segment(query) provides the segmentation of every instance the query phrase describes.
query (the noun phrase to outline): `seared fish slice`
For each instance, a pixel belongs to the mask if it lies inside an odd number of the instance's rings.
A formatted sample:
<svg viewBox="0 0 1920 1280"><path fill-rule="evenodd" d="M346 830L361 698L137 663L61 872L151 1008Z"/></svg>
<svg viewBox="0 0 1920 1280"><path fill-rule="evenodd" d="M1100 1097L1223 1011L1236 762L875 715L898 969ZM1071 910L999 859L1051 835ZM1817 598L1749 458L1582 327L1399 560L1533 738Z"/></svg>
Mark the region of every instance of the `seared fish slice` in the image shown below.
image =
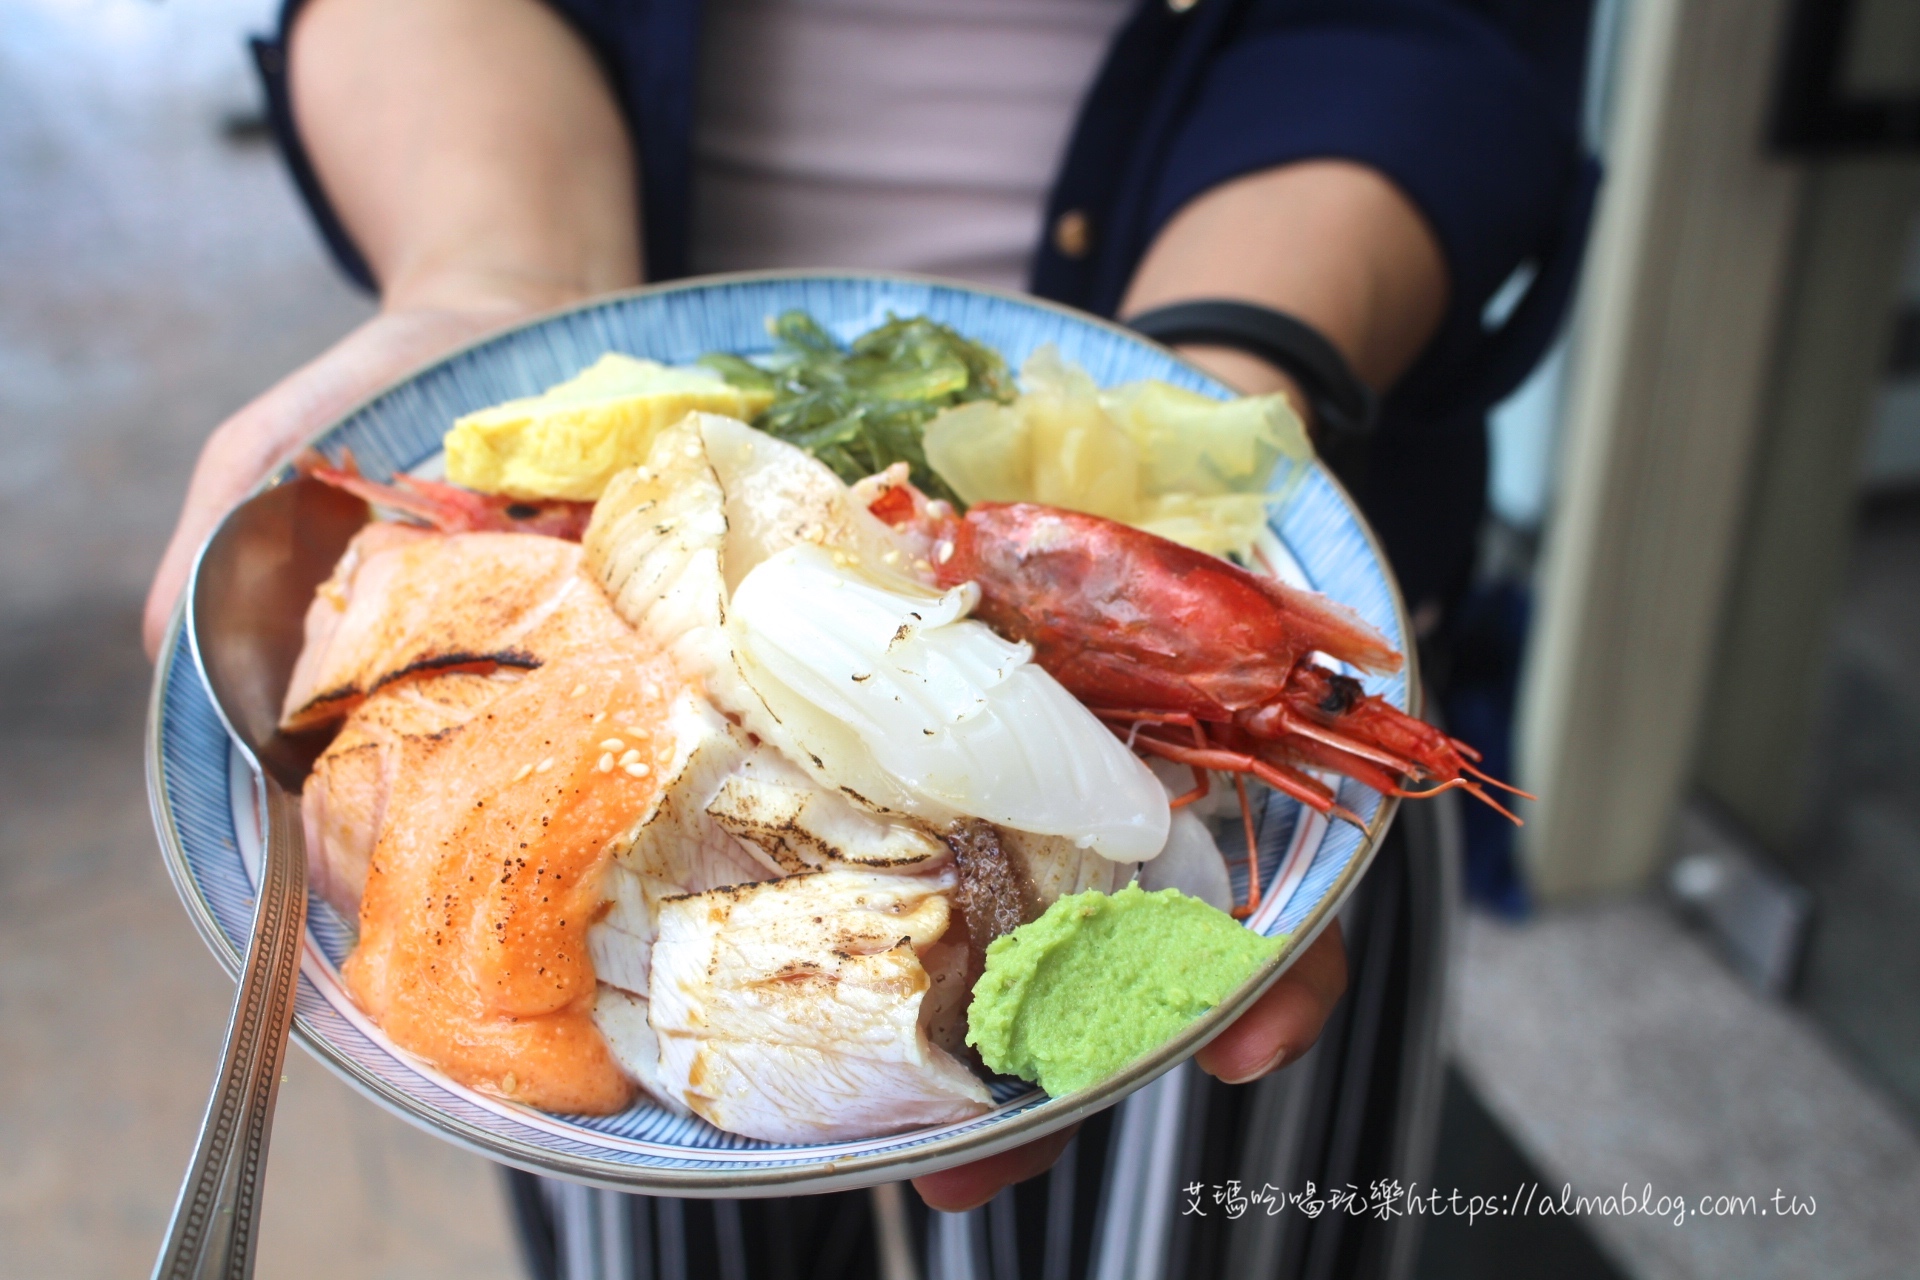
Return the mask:
<svg viewBox="0 0 1920 1280"><path fill-rule="evenodd" d="M660 770L662 782L657 802L622 837L606 881L607 911L589 934L600 979L639 997L648 994L648 960L660 904L670 898L848 863L901 872L930 869L949 860L947 846L918 826L872 816L818 787L769 748L752 743L690 691L675 701L666 721L674 756Z"/></svg>
<svg viewBox="0 0 1920 1280"><path fill-rule="evenodd" d="M1063 896L1095 889L1103 893L1114 893L1132 879L1140 864L1114 862L1066 837L1042 835L1002 827L997 830L1002 846L1031 898L1031 909L1036 916Z"/></svg>
<svg viewBox="0 0 1920 1280"><path fill-rule="evenodd" d="M616 1060L627 1074L664 1105L685 1115L687 1108L659 1084L659 1049L648 1021L649 980L659 904L666 899L719 886L757 881L779 874L778 869L722 829L704 811L705 801L754 749L698 695L684 691L666 716L666 740L672 746L655 767L661 784L653 801L614 842L614 857L603 882L604 910L587 933L588 951L601 985L593 1016Z"/></svg>
<svg viewBox="0 0 1920 1280"><path fill-rule="evenodd" d="M399 679L457 669L531 668L560 653L630 639L630 632L583 569L579 545L533 534L497 533L440 534L389 523L373 523L355 537L331 578L317 590L306 619L306 638L283 705L282 728L293 732L321 727L341 717L371 693Z"/></svg>
<svg viewBox="0 0 1920 1280"><path fill-rule="evenodd" d="M593 1010L593 1017L615 1059L627 1073L658 1104L677 1115L688 1116L692 1112L661 1082L658 1040L649 1021L649 1001L611 984L601 983Z"/></svg>
<svg viewBox="0 0 1920 1280"><path fill-rule="evenodd" d="M957 883L953 898L953 923L947 935L922 959L935 984L923 1006L923 1021L934 1044L985 1072L976 1050L965 1044L967 1007L974 986L985 969L985 950L995 939L1036 918L1064 894L1094 889L1111 894L1133 877L1135 865L1113 862L1065 837L1036 835L975 820L962 820L943 832L944 843L953 851Z"/></svg>
<svg viewBox="0 0 1920 1280"><path fill-rule="evenodd" d="M675 755L663 768L659 800L625 836L605 880L606 913L588 931L589 948L602 989L593 1014L622 1068L665 1105L684 1113L685 1105L660 1086L659 1047L648 1021L651 966L662 902L722 886L749 883L839 862L877 865L895 871L930 868L948 860L946 846L921 829L866 814L842 798L823 791L766 746L753 744L691 692L677 700L667 720Z"/></svg>
<svg viewBox="0 0 1920 1280"><path fill-rule="evenodd" d="M811 1143L858 1138L915 1126L956 1122L984 1112L991 1104L985 1088L958 1060L930 1043L920 1017L931 980L920 958L947 930L952 871L914 876L836 869L759 884L720 889L663 903L652 958L652 1025L660 1044L662 1086L695 1112L725 1130L776 1142Z"/></svg>
<svg viewBox="0 0 1920 1280"><path fill-rule="evenodd" d="M760 852L786 875L820 869L835 862L897 872L922 872L948 860L949 849L926 825L903 815L884 815L852 803L846 796L821 787L777 751L761 747L745 757L714 794L704 812L722 828Z"/></svg>
<svg viewBox="0 0 1920 1280"><path fill-rule="evenodd" d="M769 556L800 543L828 545L888 579L908 570L902 541L860 505L850 489L820 463L800 450L732 419L696 412L657 436L646 465L619 473L608 483L584 539L586 562L621 616L673 658L686 679L700 682L711 702L754 735L773 746L831 792L857 782L855 801L877 812L909 812L913 799L884 778L860 778L806 748L767 706L743 666L727 627L731 593L747 573ZM957 815L921 804L919 815L943 820Z"/></svg>

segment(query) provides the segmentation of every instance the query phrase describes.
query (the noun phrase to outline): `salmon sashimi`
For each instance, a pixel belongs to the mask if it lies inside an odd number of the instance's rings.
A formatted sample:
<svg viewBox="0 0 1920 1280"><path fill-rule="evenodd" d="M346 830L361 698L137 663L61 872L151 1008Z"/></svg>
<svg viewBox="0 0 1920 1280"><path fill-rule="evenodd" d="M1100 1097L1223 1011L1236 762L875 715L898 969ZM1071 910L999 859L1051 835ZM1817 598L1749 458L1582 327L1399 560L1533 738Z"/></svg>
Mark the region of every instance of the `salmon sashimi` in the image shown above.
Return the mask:
<svg viewBox="0 0 1920 1280"><path fill-rule="evenodd" d="M676 755L668 716L681 687L669 663L652 659L630 635L624 642L556 657L512 684L481 713L449 733L431 768L401 770L393 780L384 828L373 853L360 908L360 942L342 969L348 991L392 1040L465 1085L533 1106L572 1113L609 1113L627 1105L634 1089L593 1020L597 984L586 933L604 905L606 867L656 805L663 767Z"/></svg>
<svg viewBox="0 0 1920 1280"><path fill-rule="evenodd" d="M631 634L592 579L583 574L581 546L556 538L520 533L439 533L378 521L357 534L330 579L317 590L306 619L305 644L295 666L284 703L281 727L289 732L319 728L338 720L368 695L397 680L453 670L529 669L560 653L627 639Z"/></svg>
<svg viewBox="0 0 1920 1280"><path fill-rule="evenodd" d="M688 1108L724 1130L770 1141L810 1143L866 1137L920 1125L951 1123L984 1113L992 1103L984 1086L959 1060L929 1042L921 1008L932 984L921 954L932 951L947 930L954 870L906 875L837 868L756 884L719 889L664 902L652 958L652 1027L659 1040L662 1085Z"/></svg>
<svg viewBox="0 0 1920 1280"><path fill-rule="evenodd" d="M455 672L389 685L364 701L349 716L308 777L301 796L310 879L315 890L349 920L358 919L362 890L376 841L383 830L394 786L403 773L431 776L454 739L451 732L479 715L523 676L523 671L507 668L488 674Z"/></svg>

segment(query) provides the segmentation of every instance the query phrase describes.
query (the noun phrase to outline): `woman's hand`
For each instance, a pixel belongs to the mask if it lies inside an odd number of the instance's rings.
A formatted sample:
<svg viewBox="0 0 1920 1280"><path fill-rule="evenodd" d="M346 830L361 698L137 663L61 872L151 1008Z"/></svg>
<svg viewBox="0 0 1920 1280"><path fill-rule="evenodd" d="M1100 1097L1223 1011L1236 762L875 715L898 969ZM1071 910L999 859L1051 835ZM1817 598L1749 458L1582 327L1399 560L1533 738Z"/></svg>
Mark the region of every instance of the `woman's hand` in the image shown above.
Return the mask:
<svg viewBox="0 0 1920 1280"><path fill-rule="evenodd" d="M524 316L533 308L517 302L501 300L452 306L386 310L348 334L332 348L249 403L214 431L200 453L180 518L150 588L142 635L150 658L156 655L199 546L227 511L263 477L303 446L312 436L374 392L436 356Z"/></svg>
<svg viewBox="0 0 1920 1280"><path fill-rule="evenodd" d="M1196 1059L1201 1068L1229 1084L1252 1081L1297 1059L1315 1042L1325 1021L1347 986L1346 960L1337 920L1253 1006L1197 1054ZM917 1191L931 1208L957 1213L987 1202L1003 1188L1041 1174L1055 1162L1074 1133L1069 1129L990 1158L913 1180Z"/></svg>

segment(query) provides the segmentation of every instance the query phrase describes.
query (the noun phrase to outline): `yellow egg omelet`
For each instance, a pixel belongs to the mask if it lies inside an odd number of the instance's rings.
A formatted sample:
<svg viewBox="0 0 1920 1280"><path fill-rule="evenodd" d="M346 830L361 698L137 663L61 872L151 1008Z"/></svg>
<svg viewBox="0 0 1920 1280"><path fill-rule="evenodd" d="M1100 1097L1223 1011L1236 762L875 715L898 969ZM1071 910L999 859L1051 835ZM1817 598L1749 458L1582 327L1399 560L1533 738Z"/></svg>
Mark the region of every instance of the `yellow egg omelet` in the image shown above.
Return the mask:
<svg viewBox="0 0 1920 1280"><path fill-rule="evenodd" d="M610 352L582 372L536 396L512 400L459 418L444 439L448 480L472 490L527 499L597 500L614 473L644 461L657 433L695 410L750 420L770 404L771 394L730 387L716 372L696 367L674 367Z"/></svg>

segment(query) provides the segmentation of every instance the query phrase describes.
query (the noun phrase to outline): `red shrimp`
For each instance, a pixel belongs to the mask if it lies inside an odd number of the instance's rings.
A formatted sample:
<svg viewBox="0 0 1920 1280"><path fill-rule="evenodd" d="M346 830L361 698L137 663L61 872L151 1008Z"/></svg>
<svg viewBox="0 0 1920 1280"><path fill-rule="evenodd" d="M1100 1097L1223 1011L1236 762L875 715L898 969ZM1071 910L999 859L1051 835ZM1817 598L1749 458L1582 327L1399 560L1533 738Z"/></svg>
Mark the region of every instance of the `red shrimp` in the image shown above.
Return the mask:
<svg viewBox="0 0 1920 1280"><path fill-rule="evenodd" d="M1417 797L1459 787L1513 818L1483 787L1515 791L1475 768L1480 754L1314 660L1318 653L1371 673L1396 671L1403 657L1357 615L1320 595L1294 588L1144 531L1096 516L1032 504L980 503L959 520L946 519L933 571L943 587L974 581L982 593L975 616L1006 636L1032 644L1038 662L1140 752L1193 767L1197 786L1174 803L1190 803L1205 794L1208 769L1254 776L1324 814L1363 825L1308 768L1328 769L1391 795ZM1249 818L1249 902L1235 914L1249 914L1260 896Z"/></svg>

